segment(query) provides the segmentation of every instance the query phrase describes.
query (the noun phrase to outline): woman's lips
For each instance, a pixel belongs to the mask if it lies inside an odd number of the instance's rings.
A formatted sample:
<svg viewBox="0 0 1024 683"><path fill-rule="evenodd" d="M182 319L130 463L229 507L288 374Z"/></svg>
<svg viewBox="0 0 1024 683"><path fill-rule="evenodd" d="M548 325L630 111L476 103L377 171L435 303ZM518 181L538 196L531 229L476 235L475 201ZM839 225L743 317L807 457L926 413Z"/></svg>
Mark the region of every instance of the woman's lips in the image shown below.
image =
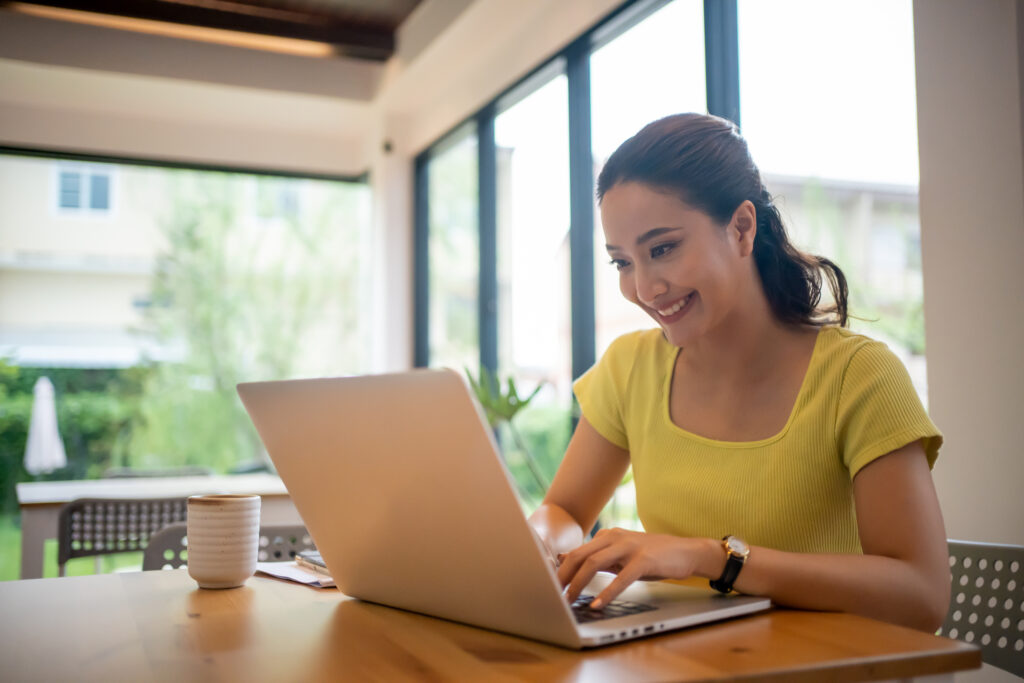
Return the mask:
<svg viewBox="0 0 1024 683"><path fill-rule="evenodd" d="M689 310L692 306L692 304L696 297L696 291L679 300L672 305L664 309L654 309L659 321L666 324L674 322L683 317Z"/></svg>

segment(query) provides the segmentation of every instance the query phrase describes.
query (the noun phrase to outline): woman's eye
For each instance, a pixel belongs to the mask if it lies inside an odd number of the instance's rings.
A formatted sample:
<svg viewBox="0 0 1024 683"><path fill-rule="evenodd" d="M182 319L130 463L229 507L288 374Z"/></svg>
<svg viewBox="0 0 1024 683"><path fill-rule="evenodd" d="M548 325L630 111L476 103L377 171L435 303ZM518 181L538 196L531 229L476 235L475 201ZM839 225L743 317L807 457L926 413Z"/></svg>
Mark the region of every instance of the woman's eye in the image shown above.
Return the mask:
<svg viewBox="0 0 1024 683"><path fill-rule="evenodd" d="M658 258L671 252L675 247L677 243L670 243L660 244L651 248L651 258Z"/></svg>
<svg viewBox="0 0 1024 683"><path fill-rule="evenodd" d="M628 265L628 262L622 259L618 259L612 258L609 263L614 266L617 270L621 270L620 271Z"/></svg>

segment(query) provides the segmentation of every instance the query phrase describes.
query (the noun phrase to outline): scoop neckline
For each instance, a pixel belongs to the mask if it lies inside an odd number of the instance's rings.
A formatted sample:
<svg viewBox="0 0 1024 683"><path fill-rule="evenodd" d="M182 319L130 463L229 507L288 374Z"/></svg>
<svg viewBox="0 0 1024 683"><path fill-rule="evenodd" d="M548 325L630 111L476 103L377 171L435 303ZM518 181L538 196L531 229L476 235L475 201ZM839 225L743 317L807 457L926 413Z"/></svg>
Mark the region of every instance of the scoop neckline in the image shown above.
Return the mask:
<svg viewBox="0 0 1024 683"><path fill-rule="evenodd" d="M810 360L806 369L801 385L786 422L776 434L762 439L751 441L726 441L709 438L682 428L672 420L670 409L671 389L675 365L683 347L677 347L669 356L668 371L664 380L662 404L661 409L663 418L671 430L687 438L720 448L740 449L761 447L778 441L785 437L792 425L806 394L809 377L816 364L823 336L828 327L822 327L817 332Z"/></svg>

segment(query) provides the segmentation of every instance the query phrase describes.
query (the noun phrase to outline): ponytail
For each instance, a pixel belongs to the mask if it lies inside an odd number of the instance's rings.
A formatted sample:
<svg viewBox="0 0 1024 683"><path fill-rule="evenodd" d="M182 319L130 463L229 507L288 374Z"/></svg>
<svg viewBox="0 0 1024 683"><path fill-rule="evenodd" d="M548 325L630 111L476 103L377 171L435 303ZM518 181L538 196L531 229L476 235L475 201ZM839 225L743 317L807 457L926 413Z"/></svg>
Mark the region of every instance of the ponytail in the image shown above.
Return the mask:
<svg viewBox="0 0 1024 683"><path fill-rule="evenodd" d="M827 258L801 252L790 242L780 215L768 192L762 187L758 200L754 202L757 218L757 231L754 244L754 258L764 291L775 316L784 323L819 325L834 324L844 327L848 324L848 286L844 273L836 264ZM833 304L824 307L820 305L823 275L833 296Z"/></svg>

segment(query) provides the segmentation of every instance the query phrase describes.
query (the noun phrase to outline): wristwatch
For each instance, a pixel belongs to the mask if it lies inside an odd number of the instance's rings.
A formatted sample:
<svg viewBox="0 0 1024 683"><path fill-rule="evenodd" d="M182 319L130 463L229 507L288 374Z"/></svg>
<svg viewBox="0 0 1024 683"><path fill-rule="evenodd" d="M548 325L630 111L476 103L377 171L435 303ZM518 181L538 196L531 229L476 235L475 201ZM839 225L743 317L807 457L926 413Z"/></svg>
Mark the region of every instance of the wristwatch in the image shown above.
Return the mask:
<svg viewBox="0 0 1024 683"><path fill-rule="evenodd" d="M731 535L722 538L722 546L728 556L722 575L716 580L710 581L710 587L722 593L728 593L732 591L734 583L750 552L749 546L741 539Z"/></svg>

